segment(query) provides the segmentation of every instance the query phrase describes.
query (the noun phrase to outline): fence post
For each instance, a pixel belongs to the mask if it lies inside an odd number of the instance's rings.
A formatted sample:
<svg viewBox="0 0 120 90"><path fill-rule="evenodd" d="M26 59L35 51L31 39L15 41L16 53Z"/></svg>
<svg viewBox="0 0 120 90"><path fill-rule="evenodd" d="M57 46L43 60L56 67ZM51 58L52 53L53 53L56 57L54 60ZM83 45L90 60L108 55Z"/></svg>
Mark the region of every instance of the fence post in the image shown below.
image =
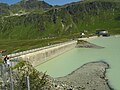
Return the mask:
<svg viewBox="0 0 120 90"><path fill-rule="evenodd" d="M10 90L14 90L14 85L12 75L12 71L10 66L9 68L10 72L9 70L10 78Z"/></svg>
<svg viewBox="0 0 120 90"><path fill-rule="evenodd" d="M29 76L26 76L26 78L27 90L30 90L30 85Z"/></svg>

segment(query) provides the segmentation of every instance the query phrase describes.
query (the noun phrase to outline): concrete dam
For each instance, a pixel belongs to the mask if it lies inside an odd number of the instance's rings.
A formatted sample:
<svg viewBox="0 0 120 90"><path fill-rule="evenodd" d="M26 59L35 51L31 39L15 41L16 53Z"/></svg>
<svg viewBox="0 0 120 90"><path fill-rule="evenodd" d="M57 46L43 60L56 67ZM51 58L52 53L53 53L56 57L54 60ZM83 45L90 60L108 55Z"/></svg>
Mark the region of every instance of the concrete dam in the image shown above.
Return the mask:
<svg viewBox="0 0 120 90"><path fill-rule="evenodd" d="M49 46L45 47L32 50L25 51L23 52L17 53L14 55L9 55L12 57L17 57L18 60L22 60L21 59L28 61L34 66L36 66L45 62L59 55L72 49L75 48L77 41L71 41L67 42L59 44Z"/></svg>

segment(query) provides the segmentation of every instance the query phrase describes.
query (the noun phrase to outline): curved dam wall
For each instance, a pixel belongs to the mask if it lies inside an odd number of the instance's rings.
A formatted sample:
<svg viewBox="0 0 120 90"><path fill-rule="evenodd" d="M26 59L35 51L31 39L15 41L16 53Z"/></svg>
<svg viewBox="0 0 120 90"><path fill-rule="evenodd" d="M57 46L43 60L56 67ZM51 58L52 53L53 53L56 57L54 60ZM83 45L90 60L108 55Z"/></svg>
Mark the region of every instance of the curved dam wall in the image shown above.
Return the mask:
<svg viewBox="0 0 120 90"><path fill-rule="evenodd" d="M34 66L36 66L45 62L63 53L73 48L75 48L77 42L75 41L72 41L64 43L51 46L45 48L32 52L18 56L17 58L19 59L23 58L21 59L26 60L28 61Z"/></svg>

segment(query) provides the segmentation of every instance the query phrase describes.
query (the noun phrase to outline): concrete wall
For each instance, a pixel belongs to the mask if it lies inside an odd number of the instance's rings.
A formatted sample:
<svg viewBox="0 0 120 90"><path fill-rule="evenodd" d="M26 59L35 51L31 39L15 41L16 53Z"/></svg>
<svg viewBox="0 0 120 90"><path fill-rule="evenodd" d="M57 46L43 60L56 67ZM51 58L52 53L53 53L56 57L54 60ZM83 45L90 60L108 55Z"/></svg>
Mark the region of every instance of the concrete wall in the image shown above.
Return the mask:
<svg viewBox="0 0 120 90"><path fill-rule="evenodd" d="M23 60L27 60L34 66L36 66L45 62L63 53L75 47L76 45L76 41L69 41L71 42L61 43L63 44L59 44L52 46L48 46L50 47L40 49L33 52L30 52L26 54L23 54L17 57L20 59L21 57Z"/></svg>

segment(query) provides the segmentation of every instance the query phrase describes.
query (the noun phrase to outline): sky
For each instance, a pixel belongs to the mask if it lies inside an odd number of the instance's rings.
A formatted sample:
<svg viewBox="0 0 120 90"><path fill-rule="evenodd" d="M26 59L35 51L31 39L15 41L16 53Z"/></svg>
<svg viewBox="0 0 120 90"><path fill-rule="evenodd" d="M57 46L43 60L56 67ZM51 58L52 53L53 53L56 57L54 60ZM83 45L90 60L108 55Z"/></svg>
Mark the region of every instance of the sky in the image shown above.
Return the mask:
<svg viewBox="0 0 120 90"><path fill-rule="evenodd" d="M52 5L62 5L73 2L79 1L81 0L43 0L46 2ZM22 0L0 0L0 3L4 3L13 4Z"/></svg>

